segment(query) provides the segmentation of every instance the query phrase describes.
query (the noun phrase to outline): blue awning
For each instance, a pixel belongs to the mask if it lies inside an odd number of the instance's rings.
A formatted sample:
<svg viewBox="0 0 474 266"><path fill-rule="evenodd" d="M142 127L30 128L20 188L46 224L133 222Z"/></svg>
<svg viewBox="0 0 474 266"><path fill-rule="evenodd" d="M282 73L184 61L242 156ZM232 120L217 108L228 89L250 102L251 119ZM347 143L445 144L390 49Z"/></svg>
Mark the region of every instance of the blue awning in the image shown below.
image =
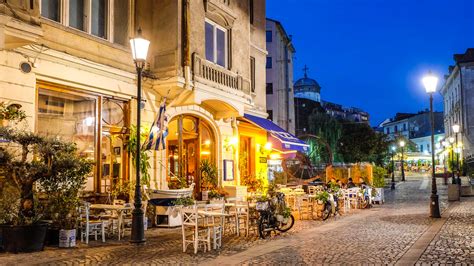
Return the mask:
<svg viewBox="0 0 474 266"><path fill-rule="evenodd" d="M252 123L265 130L269 133L269 139L273 142L279 142L282 148L286 150L293 150L303 152L307 152L309 149L309 145L302 141L292 134L286 131L271 121L267 119L255 116L248 114L244 114L244 118L245 118Z"/></svg>

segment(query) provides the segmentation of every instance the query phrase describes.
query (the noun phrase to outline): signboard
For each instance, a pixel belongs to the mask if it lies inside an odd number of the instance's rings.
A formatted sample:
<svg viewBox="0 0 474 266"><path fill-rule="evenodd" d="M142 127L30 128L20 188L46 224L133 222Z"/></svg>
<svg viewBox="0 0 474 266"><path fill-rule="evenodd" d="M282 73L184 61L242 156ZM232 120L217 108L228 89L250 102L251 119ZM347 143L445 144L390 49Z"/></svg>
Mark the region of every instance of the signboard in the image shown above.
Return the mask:
<svg viewBox="0 0 474 266"><path fill-rule="evenodd" d="M234 164L233 160L224 160L224 181L233 181L234 179Z"/></svg>
<svg viewBox="0 0 474 266"><path fill-rule="evenodd" d="M267 157L259 157L259 162L262 163L267 163Z"/></svg>

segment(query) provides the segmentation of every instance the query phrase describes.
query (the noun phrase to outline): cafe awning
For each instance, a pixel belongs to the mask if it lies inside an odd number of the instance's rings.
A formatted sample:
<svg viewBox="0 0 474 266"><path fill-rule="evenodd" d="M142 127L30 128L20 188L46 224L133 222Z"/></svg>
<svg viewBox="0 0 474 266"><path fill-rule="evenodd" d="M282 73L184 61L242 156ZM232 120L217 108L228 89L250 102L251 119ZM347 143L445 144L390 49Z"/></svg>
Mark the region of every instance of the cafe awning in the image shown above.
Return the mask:
<svg viewBox="0 0 474 266"><path fill-rule="evenodd" d="M283 151L294 151L307 152L310 146L292 134L286 131L274 123L270 120L248 114L244 114L244 118L251 123L267 131L269 140L273 143L275 148L279 148Z"/></svg>

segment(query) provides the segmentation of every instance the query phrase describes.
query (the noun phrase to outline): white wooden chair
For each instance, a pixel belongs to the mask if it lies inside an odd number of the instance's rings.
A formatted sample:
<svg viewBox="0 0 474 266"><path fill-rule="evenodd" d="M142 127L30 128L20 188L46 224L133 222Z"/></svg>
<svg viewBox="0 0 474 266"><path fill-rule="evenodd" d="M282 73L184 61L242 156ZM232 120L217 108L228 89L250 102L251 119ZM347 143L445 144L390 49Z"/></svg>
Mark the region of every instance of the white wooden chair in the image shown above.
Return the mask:
<svg viewBox="0 0 474 266"><path fill-rule="evenodd" d="M213 244L213 249L217 249L222 247L222 238L224 227L224 215L223 215L219 217L206 217L206 222L205 226L209 227L211 231L211 236ZM205 206L205 210L209 212L212 212L224 214L225 212L225 207L224 202L220 203L208 204Z"/></svg>
<svg viewBox="0 0 474 266"><path fill-rule="evenodd" d="M204 251L211 250L210 228L202 225L202 223L200 224L199 218L198 209L196 205L188 208L181 208L182 227L183 252L186 252L188 244L192 244L194 249L194 253L196 254L198 250L199 244L203 243Z"/></svg>
<svg viewBox="0 0 474 266"><path fill-rule="evenodd" d="M235 199L228 199L228 202L234 204L234 206L230 207L228 213L230 215L229 218L235 225L237 236L240 236L240 232L241 228L245 228L245 236L248 236L249 232L249 222L250 216L249 209L249 204L247 201L243 201ZM243 225L244 227L241 226Z"/></svg>
<svg viewBox="0 0 474 266"><path fill-rule="evenodd" d="M102 242L105 242L105 225L104 221L98 220L90 220L90 203L86 202L79 207L79 227L81 234L81 242L84 242L84 237L87 245L89 242L89 237L92 233L95 237L95 240L98 241L98 233L100 233L102 237Z"/></svg>
<svg viewBox="0 0 474 266"><path fill-rule="evenodd" d="M348 202L348 210L350 211L351 208L357 209L359 205L359 201L358 194L359 188L357 187L353 188L350 188L345 190L344 196L344 200Z"/></svg>

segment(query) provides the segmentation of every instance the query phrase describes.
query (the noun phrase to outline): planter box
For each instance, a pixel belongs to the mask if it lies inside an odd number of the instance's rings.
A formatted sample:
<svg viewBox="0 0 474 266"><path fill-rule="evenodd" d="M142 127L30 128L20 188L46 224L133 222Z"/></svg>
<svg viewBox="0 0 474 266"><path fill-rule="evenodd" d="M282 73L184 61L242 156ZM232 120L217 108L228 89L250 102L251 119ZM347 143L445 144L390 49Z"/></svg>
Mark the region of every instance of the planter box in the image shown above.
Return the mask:
<svg viewBox="0 0 474 266"><path fill-rule="evenodd" d="M378 203L379 204L383 204L384 202L384 188L374 188L376 192L376 196L373 199L373 201Z"/></svg>
<svg viewBox="0 0 474 266"><path fill-rule="evenodd" d="M35 252L44 250L44 245L48 223L39 223L35 224L26 226L0 225L2 232L3 239L2 239L4 251L15 253L24 252Z"/></svg>
<svg viewBox="0 0 474 266"><path fill-rule="evenodd" d="M458 184L448 184L448 200L451 201L458 201L460 198L459 192L459 188Z"/></svg>
<svg viewBox="0 0 474 266"><path fill-rule="evenodd" d="M66 248L75 247L76 245L76 229L68 230L61 229L59 232L59 247L62 248Z"/></svg>

